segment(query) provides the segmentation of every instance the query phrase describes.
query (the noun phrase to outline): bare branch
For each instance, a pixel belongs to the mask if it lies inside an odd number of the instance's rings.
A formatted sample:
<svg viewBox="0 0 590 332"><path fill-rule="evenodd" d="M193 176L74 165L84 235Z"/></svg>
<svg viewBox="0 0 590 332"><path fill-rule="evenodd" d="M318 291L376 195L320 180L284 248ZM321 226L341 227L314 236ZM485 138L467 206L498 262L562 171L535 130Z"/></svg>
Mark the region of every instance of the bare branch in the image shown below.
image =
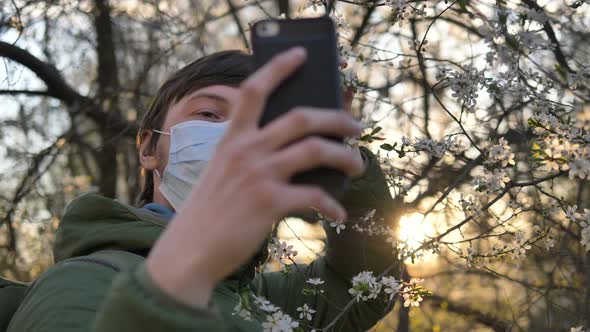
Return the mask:
<svg viewBox="0 0 590 332"><path fill-rule="evenodd" d="M4 42L0 42L0 57L4 57L14 61L24 66L32 71L44 82L47 87L47 95L60 100L70 107L70 112L72 116L77 116L83 114L87 116L101 126L110 127L112 131L117 131L128 137L134 137L138 129L138 124L127 120L117 113L111 114L107 114L99 108L93 100L80 94L69 85L54 66L39 59L27 51L17 46Z"/></svg>
<svg viewBox="0 0 590 332"><path fill-rule="evenodd" d="M53 66L40 60L27 51L17 46L4 42L0 41L0 57L4 57L19 63L34 72L47 86L47 91L49 95L62 101L69 105L71 105L84 98L74 90L70 86L63 78L57 69Z"/></svg>
<svg viewBox="0 0 590 332"><path fill-rule="evenodd" d="M49 91L43 91L23 90L8 90L0 89L0 94L9 95L18 95L22 94L32 96L46 96L51 97Z"/></svg>
<svg viewBox="0 0 590 332"><path fill-rule="evenodd" d="M498 332L504 332L509 330L510 324L504 320L494 316L494 315L477 310L472 306L458 303L438 295L434 294L425 298L425 301L431 302L434 306L439 306L445 302L448 311L464 316L470 317L479 323L487 326Z"/></svg>

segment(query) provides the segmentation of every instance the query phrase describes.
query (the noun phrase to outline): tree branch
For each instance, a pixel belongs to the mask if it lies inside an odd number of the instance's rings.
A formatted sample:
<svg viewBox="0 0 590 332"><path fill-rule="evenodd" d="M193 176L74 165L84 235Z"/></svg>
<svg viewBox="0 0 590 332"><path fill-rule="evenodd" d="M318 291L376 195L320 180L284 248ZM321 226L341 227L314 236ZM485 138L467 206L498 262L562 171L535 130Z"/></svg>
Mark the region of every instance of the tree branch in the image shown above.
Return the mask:
<svg viewBox="0 0 590 332"><path fill-rule="evenodd" d="M246 33L243 28L235 6L231 0L227 0L227 3L230 9L231 15L236 24L241 38L245 48L250 49L249 43L248 40Z"/></svg>
<svg viewBox="0 0 590 332"><path fill-rule="evenodd" d="M498 332L504 332L509 330L510 324L503 320L490 314L475 309L471 306L457 303L438 295L435 294L425 297L425 301L428 301L435 305L439 306L444 303L446 304L446 309L451 312L464 316L467 316L479 323L487 326Z"/></svg>
<svg viewBox="0 0 590 332"><path fill-rule="evenodd" d="M361 24L356 30L353 38L351 43L351 47L355 48L354 47L360 40L363 35L365 30L368 25L370 18L376 7L374 1L373 3L369 5L366 11Z"/></svg>
<svg viewBox="0 0 590 332"><path fill-rule="evenodd" d="M284 15L288 18L290 18L290 5L288 0L277 0L279 10L279 14L286 14Z"/></svg>
<svg viewBox="0 0 590 332"><path fill-rule="evenodd" d="M49 95L62 101L69 105L73 104L78 101L84 98L69 86L55 67L42 61L27 51L17 46L4 42L0 42L0 57L4 57L19 63L34 72L47 86L47 92Z"/></svg>
<svg viewBox="0 0 590 332"><path fill-rule="evenodd" d="M36 76L44 82L47 87L46 94L63 102L70 107L70 115L75 116L84 114L100 126L109 126L113 131L117 131L130 138L134 137L139 128L137 124L124 118L118 113L108 115L100 109L93 99L81 95L68 84L54 66L39 59L27 51L17 46L4 42L0 42L0 56L11 60L24 66L36 74Z"/></svg>
<svg viewBox="0 0 590 332"><path fill-rule="evenodd" d="M561 49L559 42L551 25L548 20L543 24L543 29L550 41L554 44L555 48L552 48L554 55L559 64L569 72L574 72L569 66L565 57ZM544 13L544 9L537 4L535 0L523 0L523 2L530 8L540 12Z"/></svg>
<svg viewBox="0 0 590 332"><path fill-rule="evenodd" d="M49 91L43 91L23 90L6 90L0 89L0 94L9 95L17 95L22 94L32 96L47 96L51 97Z"/></svg>

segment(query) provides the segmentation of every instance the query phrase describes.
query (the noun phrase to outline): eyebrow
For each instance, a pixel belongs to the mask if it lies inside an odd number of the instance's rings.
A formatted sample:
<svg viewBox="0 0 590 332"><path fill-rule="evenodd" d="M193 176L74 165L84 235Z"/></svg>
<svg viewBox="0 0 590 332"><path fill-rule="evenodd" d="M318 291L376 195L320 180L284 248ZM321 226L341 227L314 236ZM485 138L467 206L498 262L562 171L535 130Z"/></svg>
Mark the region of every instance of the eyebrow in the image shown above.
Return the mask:
<svg viewBox="0 0 590 332"><path fill-rule="evenodd" d="M215 100L221 102L225 103L229 103L227 99L217 94L205 92L200 92L194 95L189 98L189 102L191 100L202 98L207 98Z"/></svg>

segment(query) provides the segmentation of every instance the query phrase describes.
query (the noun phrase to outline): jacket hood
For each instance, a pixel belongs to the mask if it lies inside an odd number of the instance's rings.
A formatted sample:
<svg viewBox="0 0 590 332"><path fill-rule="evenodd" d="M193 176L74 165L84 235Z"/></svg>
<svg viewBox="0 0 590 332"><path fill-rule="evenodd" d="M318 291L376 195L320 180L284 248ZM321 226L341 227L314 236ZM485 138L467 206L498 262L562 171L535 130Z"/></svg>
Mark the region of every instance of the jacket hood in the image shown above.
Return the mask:
<svg viewBox="0 0 590 332"><path fill-rule="evenodd" d="M87 255L97 251L109 249L127 251L146 256L169 221L164 217L146 209L136 208L115 200L104 197L98 194L85 194L71 202L67 207L56 234L56 239L53 250L55 263L74 257ZM254 278L255 268L265 260L267 255L266 243L263 243L258 253L246 264L241 267L229 278L233 279Z"/></svg>
<svg viewBox="0 0 590 332"><path fill-rule="evenodd" d="M66 209L57 231L54 247L54 259L56 263L72 257L87 255L100 250L111 249L129 251L139 253L149 251L163 230L168 221L160 215L144 209L135 208L115 200L107 198L97 194L85 194L71 202Z"/></svg>

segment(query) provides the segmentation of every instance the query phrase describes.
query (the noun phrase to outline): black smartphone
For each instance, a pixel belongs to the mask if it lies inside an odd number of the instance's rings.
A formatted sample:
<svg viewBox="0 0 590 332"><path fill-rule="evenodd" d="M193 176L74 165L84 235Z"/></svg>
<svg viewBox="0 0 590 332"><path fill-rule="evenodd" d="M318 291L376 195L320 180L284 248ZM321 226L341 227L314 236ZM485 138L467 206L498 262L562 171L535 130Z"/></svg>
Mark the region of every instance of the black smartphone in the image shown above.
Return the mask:
<svg viewBox="0 0 590 332"><path fill-rule="evenodd" d="M274 56L295 46L303 46L307 52L307 57L305 63L276 89L269 98L259 122L260 127L264 126L297 106L307 106L323 108L329 111L342 110L342 92L340 83L339 64L336 36L334 24L328 16L318 18L293 19L277 20L263 20L255 23L252 28L251 35L254 61L256 69L260 68ZM335 169L327 168L318 168L303 173L297 174L290 180L293 183L318 185L338 200L350 185L350 179L343 173ZM326 138L343 143L343 137L326 137Z"/></svg>

